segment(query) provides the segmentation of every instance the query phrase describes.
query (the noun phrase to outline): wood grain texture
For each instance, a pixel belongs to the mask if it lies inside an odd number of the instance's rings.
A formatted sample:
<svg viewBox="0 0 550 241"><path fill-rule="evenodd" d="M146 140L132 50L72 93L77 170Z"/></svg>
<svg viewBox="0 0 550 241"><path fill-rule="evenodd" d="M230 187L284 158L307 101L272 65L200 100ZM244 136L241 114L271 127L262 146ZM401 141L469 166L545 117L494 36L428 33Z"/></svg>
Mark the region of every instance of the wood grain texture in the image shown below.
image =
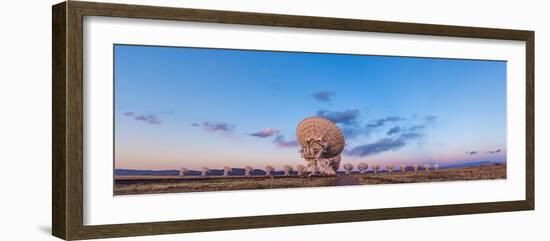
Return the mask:
<svg viewBox="0 0 550 241"><path fill-rule="evenodd" d="M66 63L66 53L65 49L66 43L66 23L65 19L66 3L60 3L52 7L52 234L61 238L66 238L66 173L65 160L66 148L65 142L66 126L65 118L66 112L66 100L65 96L66 92L66 73L65 69Z"/></svg>
<svg viewBox="0 0 550 241"><path fill-rule="evenodd" d="M67 184L67 214L67 239L77 239L83 227L83 23L83 16L77 4L69 1L67 8L67 64L66 68L67 72L67 102L66 107L67 117L66 142L67 148L66 152Z"/></svg>
<svg viewBox="0 0 550 241"><path fill-rule="evenodd" d="M528 210L534 209L534 32L530 31L441 25L331 18L204 10L131 5L71 1L53 6L52 24L53 28L52 55L53 110L52 193L52 229L54 235L67 240L178 233L300 225L437 216ZM526 41L526 122L526 193L525 200L515 200L499 202L398 208L293 214L196 220L88 226L83 226L83 21L83 16L101 16L166 20L287 27L408 34L513 40Z"/></svg>
<svg viewBox="0 0 550 241"><path fill-rule="evenodd" d="M134 5L101 3L89 2L72 2L80 8L85 16L100 16L168 20L191 21L198 22L221 23L267 26L290 27L336 30L359 31L423 35L482 38L516 40L525 40L529 35L531 31L488 28L426 24L365 20L322 17L289 15L243 12L210 10Z"/></svg>
<svg viewBox="0 0 550 241"><path fill-rule="evenodd" d="M526 161L526 201L532 210L535 208L535 156L535 82L534 78L535 68L535 32L530 32L525 40L526 42L526 118Z"/></svg>
<svg viewBox="0 0 550 241"><path fill-rule="evenodd" d="M87 226L80 232L78 238L83 239L116 237L167 234L212 231L274 227L304 225L366 221L411 218L456 215L499 212L528 210L529 207L525 201L511 201L509 202L501 202L436 206L414 207L348 211L326 212L280 215L227 218L181 221L161 222L126 224Z"/></svg>

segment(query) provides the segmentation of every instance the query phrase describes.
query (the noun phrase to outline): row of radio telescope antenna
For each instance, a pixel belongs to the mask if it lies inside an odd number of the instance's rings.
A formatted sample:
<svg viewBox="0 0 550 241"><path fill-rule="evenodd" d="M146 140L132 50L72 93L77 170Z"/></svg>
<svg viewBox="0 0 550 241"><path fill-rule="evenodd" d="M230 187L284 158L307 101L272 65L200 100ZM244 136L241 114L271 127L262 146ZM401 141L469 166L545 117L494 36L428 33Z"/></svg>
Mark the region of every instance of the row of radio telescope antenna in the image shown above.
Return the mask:
<svg viewBox="0 0 550 241"><path fill-rule="evenodd" d="M425 164L421 166L417 164L411 166L414 172L421 170L426 171L435 170L435 171L439 170L439 164L434 164L432 168L429 164ZM360 173L366 173L369 167L367 163L362 162L357 165L357 169L358 169ZM355 167L351 163L347 163L343 165L346 175L349 175L353 171ZM283 166L284 176L290 176L294 170L293 166L288 165ZM304 175L307 171L306 166L299 164L301 165L297 165L296 169L298 176ZM266 176L273 176L275 169L272 165L267 165L265 168ZM250 166L246 166L244 176L251 176L254 168ZM223 176L229 176L233 169L227 166L223 168ZM396 170L394 164L387 164L386 167L386 171L390 173ZM375 164L370 167L373 172L376 173L380 171L381 167L380 165ZM201 176L206 176L210 169L206 167L202 167L201 172ZM188 169L183 167L179 169L180 173L179 176L184 176L188 171ZM403 164L399 166L401 172L407 172L408 165Z"/></svg>

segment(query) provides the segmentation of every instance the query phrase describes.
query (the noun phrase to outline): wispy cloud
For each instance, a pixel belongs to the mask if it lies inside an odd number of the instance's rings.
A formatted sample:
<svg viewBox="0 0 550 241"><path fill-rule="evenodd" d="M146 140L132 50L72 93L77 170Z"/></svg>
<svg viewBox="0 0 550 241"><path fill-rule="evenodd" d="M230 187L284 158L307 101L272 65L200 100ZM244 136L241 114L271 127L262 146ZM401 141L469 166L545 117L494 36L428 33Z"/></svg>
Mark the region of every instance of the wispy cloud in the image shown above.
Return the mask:
<svg viewBox="0 0 550 241"><path fill-rule="evenodd" d="M324 90L325 91L319 91L312 94L313 97L317 100L322 102L326 102L330 101L333 96L335 96L336 93L332 91L328 91Z"/></svg>
<svg viewBox="0 0 550 241"><path fill-rule="evenodd" d="M372 143L358 146L351 149L346 152L347 155L354 156L358 156L362 157L372 155L391 150L395 150L400 148L406 145L406 143L400 139L384 138Z"/></svg>
<svg viewBox="0 0 550 241"><path fill-rule="evenodd" d="M415 132L423 130L427 127L426 126L425 124L420 124L422 125L414 125L408 128L407 130L411 132Z"/></svg>
<svg viewBox="0 0 550 241"><path fill-rule="evenodd" d="M138 114L134 112L125 112L124 115L129 117L133 117L133 119L139 121L143 122L147 124L155 125L159 125L162 124L162 121L157 115L153 114Z"/></svg>
<svg viewBox="0 0 550 241"><path fill-rule="evenodd" d="M285 148L297 147L298 146L298 142L296 140L292 140L286 141L284 135L279 135L274 139L273 144L274 142L277 146Z"/></svg>
<svg viewBox="0 0 550 241"><path fill-rule="evenodd" d="M192 123L191 126L196 127L200 126L200 124L196 123Z"/></svg>
<svg viewBox="0 0 550 241"><path fill-rule="evenodd" d="M373 143L358 146L348 150L344 153L350 156L356 156L363 157L380 153L388 151L394 151L399 149L407 145L411 141L418 138L422 137L422 133L409 132L411 133L405 133L396 138L383 138Z"/></svg>
<svg viewBox="0 0 550 241"><path fill-rule="evenodd" d="M211 132L226 132L224 133L232 132L235 127L235 125L233 125L226 123L220 122L222 123L213 123L206 121L202 123L202 126L206 131Z"/></svg>
<svg viewBox="0 0 550 241"><path fill-rule="evenodd" d="M135 116L135 120L142 121L143 121L149 124L153 124L157 125L162 124L162 121L155 115L151 114L145 115L146 114L143 114Z"/></svg>
<svg viewBox="0 0 550 241"><path fill-rule="evenodd" d="M503 150L500 149L499 149L492 151L488 151L488 153L493 154L499 153Z"/></svg>
<svg viewBox="0 0 550 241"><path fill-rule="evenodd" d="M431 119L424 119L425 123L413 125L409 127L394 126L387 131L386 135L391 137L386 137L372 143L357 146L345 151L346 155L363 157L389 151L395 151L408 145L411 143L422 143L422 139L425 135L423 132L429 123L435 121L435 118ZM383 126L387 124L405 120L405 119L399 116L389 116L384 118L374 120L367 124L365 133Z"/></svg>
<svg viewBox="0 0 550 241"><path fill-rule="evenodd" d="M423 136L423 134L421 133L411 132L407 132L409 133L403 133L399 138L405 141L406 141L419 138Z"/></svg>
<svg viewBox="0 0 550 241"><path fill-rule="evenodd" d="M425 116L424 119L428 122L432 122L439 118L439 116L433 115L427 115L429 116Z"/></svg>
<svg viewBox="0 0 550 241"><path fill-rule="evenodd" d="M349 109L351 110L340 111L336 111L320 110L317 112L317 116L325 118L330 120L338 124L347 125L352 125L357 123L357 119L358 119L360 115L359 110L355 109Z"/></svg>
<svg viewBox="0 0 550 241"><path fill-rule="evenodd" d="M375 120L372 121L367 124L367 128L373 128L380 127L384 125L389 122L396 122L402 120L404 120L404 118L397 116L388 116L388 117Z"/></svg>
<svg viewBox="0 0 550 241"><path fill-rule="evenodd" d="M401 128L398 126L396 126L388 130L386 134L389 136L396 134L400 132L401 132Z"/></svg>
<svg viewBox="0 0 550 241"><path fill-rule="evenodd" d="M257 132L249 134L251 136L259 137L262 138L269 137L278 133L279 133L279 130L272 128L266 128Z"/></svg>
<svg viewBox="0 0 550 241"><path fill-rule="evenodd" d="M365 133L361 128L355 126L351 126L349 127L345 127L341 128L342 132L346 139L354 138L359 136Z"/></svg>

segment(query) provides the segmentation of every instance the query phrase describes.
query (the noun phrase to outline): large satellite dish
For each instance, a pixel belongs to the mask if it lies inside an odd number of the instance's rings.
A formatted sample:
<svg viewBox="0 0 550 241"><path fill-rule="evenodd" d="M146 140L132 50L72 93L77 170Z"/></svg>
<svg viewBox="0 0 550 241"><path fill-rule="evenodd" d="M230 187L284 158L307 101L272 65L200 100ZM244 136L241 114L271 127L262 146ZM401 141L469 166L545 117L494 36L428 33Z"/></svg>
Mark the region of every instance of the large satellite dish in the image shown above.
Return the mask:
<svg viewBox="0 0 550 241"><path fill-rule="evenodd" d="M311 151L307 153L302 153L306 160L314 158L312 155L327 159L337 157L343 150L345 143L344 137L342 131L337 127L335 123L327 119L320 117L311 117L305 119L298 124L296 133L299 143L303 149L310 149ZM318 153L320 150L322 153Z"/></svg>

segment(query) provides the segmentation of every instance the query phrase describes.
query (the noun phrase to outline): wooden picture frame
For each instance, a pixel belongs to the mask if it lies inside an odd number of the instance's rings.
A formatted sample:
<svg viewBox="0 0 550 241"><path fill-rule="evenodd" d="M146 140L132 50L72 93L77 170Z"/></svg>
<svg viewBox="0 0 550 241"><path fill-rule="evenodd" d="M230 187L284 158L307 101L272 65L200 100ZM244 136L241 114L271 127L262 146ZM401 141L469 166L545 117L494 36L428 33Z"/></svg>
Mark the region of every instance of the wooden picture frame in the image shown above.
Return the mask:
<svg viewBox="0 0 550 241"><path fill-rule="evenodd" d="M436 25L317 17L222 11L86 2L68 1L53 6L52 23L52 74L53 108L52 186L52 232L54 236L68 240L181 233L301 225L438 216L528 210L534 210L534 35L532 31ZM159 222L88 226L83 224L83 49L83 16L104 16L120 18L134 18L270 26L391 33L524 41L526 45L525 53L526 67L526 152L525 161L526 167L525 200L467 204L426 206L292 214Z"/></svg>

